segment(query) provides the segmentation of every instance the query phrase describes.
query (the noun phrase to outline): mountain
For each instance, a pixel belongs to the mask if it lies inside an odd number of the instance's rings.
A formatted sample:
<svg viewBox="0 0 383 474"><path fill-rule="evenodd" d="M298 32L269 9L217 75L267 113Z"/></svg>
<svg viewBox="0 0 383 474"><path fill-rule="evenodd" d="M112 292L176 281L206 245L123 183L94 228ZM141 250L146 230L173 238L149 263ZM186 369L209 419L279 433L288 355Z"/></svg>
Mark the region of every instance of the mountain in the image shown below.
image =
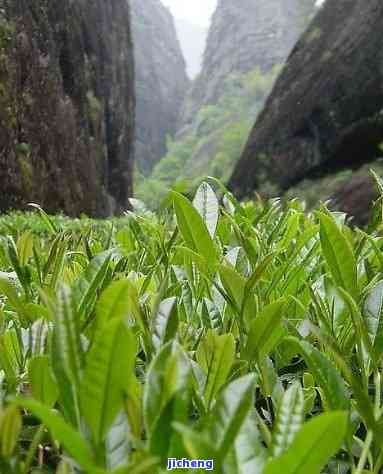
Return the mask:
<svg viewBox="0 0 383 474"><path fill-rule="evenodd" d="M258 67L262 73L268 73L276 64L283 64L307 23L307 19L314 10L315 0L220 0L213 16L208 36L201 74L194 83L184 107L182 120L184 125L192 122L197 111L204 105L216 103L223 91L225 79L232 73L246 73Z"/></svg>
<svg viewBox="0 0 383 474"><path fill-rule="evenodd" d="M201 71L202 66L203 54L205 49L208 32L208 28L194 24L185 19L175 18L176 27L181 46L187 65L187 72L190 79L195 79Z"/></svg>
<svg viewBox="0 0 383 474"><path fill-rule="evenodd" d="M370 202L373 186L366 173L357 177L352 185L353 173L340 181L337 177L339 172L358 169L380 158L382 154L383 122L383 3L379 0L342 0L332 1L328 0L324 5L293 51L262 113L256 122L246 147L231 179L230 186L241 198L255 190L259 191L272 190L271 195L278 195L306 180L311 180L311 187L320 188L321 182L315 182L315 178L326 178L322 183L327 183L331 175L338 184L338 189L322 189L321 197L332 197L339 207L359 217L360 221L366 221L366 206L361 204Z"/></svg>
<svg viewBox="0 0 383 474"><path fill-rule="evenodd" d="M136 71L136 133L135 154L138 167L141 173L148 174L154 165L166 152L166 141L168 135L173 135L176 129L180 108L189 86L189 82L186 72L186 66L177 35L173 18L168 8L163 5L160 0L131 0L132 14L132 28L134 47Z"/></svg>
<svg viewBox="0 0 383 474"><path fill-rule="evenodd" d="M228 180L236 161L238 160L253 125L253 119L261 110L279 72L285 60L315 11L314 0L220 0L213 16L208 36L201 73L192 84L191 88L183 104L176 137L168 143L167 153L154 168L150 176L150 180L137 188L139 197L158 206L158 195L164 195L167 188L177 181L186 180L192 187L203 175L213 175L224 181Z"/></svg>
<svg viewBox="0 0 383 474"><path fill-rule="evenodd" d="M100 216L120 211L128 206L128 197L132 191L132 173L134 118L134 86L133 51L130 34L130 14L126 0L107 2L100 0L85 0L78 2L67 0L15 0L11 2L0 2L0 181L2 185L0 209L23 208L27 202L37 202L50 212L60 211L72 215L83 213Z"/></svg>

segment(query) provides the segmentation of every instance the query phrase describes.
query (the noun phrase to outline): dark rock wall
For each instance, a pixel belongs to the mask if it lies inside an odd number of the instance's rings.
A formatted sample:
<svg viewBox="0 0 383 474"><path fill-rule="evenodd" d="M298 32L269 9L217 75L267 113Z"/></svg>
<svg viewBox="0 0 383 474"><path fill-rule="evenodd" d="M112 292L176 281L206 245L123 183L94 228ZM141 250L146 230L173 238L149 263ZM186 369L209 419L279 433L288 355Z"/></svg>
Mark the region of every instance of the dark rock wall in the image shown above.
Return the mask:
<svg viewBox="0 0 383 474"><path fill-rule="evenodd" d="M82 212L92 215L105 215L122 210L128 205L128 197L132 191L132 170L134 123L134 68L133 51L130 34L130 15L127 0L76 0L0 0L0 182L1 186L0 209L19 208L31 201L39 203L50 212L60 210L73 216Z"/></svg>
<svg viewBox="0 0 383 474"><path fill-rule="evenodd" d="M262 191L266 186L273 189L275 194L279 194L302 179L319 177L343 168L356 168L368 161L372 161L382 155L383 123L383 2L379 0L328 0L294 49L262 113L259 117L231 180L230 187L240 196L244 196L255 190ZM349 188L336 199L344 202L346 194L350 195ZM362 180L355 184L360 191Z"/></svg>
<svg viewBox="0 0 383 474"><path fill-rule="evenodd" d="M265 74L276 64L283 64L302 31L307 24L307 19L314 11L315 0L219 0L216 10L213 16L204 57L202 71L194 83L183 111L183 124L191 123L196 113L203 105L215 104L222 92L222 87L227 76L234 72L245 73L257 67Z"/></svg>
<svg viewBox="0 0 383 474"><path fill-rule="evenodd" d="M147 175L153 166L166 152L166 135L173 135L176 129L181 105L188 89L189 83L186 72L186 65L177 36L173 18L169 10L158 0L131 0L132 8L132 21L136 69L137 128L136 135L136 158L140 171Z"/></svg>

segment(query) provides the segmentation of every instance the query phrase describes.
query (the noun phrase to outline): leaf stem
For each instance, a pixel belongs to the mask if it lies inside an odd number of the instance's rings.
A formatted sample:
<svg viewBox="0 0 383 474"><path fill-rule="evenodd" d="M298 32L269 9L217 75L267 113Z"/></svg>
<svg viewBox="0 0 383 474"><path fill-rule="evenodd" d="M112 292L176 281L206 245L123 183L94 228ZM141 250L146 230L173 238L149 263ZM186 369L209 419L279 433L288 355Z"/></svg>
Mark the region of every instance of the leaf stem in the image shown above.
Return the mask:
<svg viewBox="0 0 383 474"><path fill-rule="evenodd" d="M370 429L367 433L367 434L362 452L356 469L354 473L355 474L362 474L367 460L368 454L369 451L373 440L373 434L371 430Z"/></svg>
<svg viewBox="0 0 383 474"><path fill-rule="evenodd" d="M24 472L25 474L29 474L34 458L36 452L42 438L45 430L45 426L41 424L39 428L36 432L34 436L28 451L26 459L24 468Z"/></svg>

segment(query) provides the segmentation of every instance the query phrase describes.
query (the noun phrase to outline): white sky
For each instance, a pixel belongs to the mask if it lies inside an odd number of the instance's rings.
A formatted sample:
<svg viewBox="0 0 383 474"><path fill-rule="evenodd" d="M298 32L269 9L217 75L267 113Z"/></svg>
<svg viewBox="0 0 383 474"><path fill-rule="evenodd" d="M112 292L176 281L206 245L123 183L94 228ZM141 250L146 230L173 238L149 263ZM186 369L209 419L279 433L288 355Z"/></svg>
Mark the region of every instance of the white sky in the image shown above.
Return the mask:
<svg viewBox="0 0 383 474"><path fill-rule="evenodd" d="M174 16L178 18L190 20L188 21L197 25L205 26L209 25L209 21L212 14L213 13L217 3L217 0L162 0L162 3L169 6Z"/></svg>

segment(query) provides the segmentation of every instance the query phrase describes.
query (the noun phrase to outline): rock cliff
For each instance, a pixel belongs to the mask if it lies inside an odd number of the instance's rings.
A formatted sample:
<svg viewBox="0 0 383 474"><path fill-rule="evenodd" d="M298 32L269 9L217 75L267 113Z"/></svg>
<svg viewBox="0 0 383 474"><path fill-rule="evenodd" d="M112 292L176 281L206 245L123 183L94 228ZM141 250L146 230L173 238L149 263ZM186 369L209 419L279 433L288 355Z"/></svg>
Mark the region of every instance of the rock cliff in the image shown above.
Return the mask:
<svg viewBox="0 0 383 474"><path fill-rule="evenodd" d="M383 121L383 3L379 0L327 0L310 26L293 51L262 113L257 120L244 152L231 179L230 186L239 196L244 196L255 190L271 189L273 194L279 194L304 179L320 178L343 169L359 169L364 163L373 161L382 155ZM352 213L352 206L345 201L350 194L350 186L344 192L344 187L339 193L334 191L335 200ZM371 186L371 180L361 178L354 181L359 193L361 186Z"/></svg>
<svg viewBox="0 0 383 474"><path fill-rule="evenodd" d="M194 83L183 112L183 119L184 125L190 123L198 110L204 105L216 103L221 94L225 80L232 73L246 73L258 66L262 73L268 73L275 64L283 64L307 23L307 19L314 10L315 0L219 0L214 14L209 32L203 61L202 72Z"/></svg>
<svg viewBox="0 0 383 474"><path fill-rule="evenodd" d="M131 0L132 10L132 24L136 69L136 101L137 99L136 158L140 171L147 175L153 166L166 152L166 135L173 135L176 129L181 105L188 89L189 83L186 72L186 65L177 36L173 18L169 10L158 0Z"/></svg>
<svg viewBox="0 0 383 474"><path fill-rule="evenodd" d="M201 73L193 83L183 105L175 140L169 144L167 153L153 171L151 177L154 183L161 183L164 189L177 180L186 180L191 185L203 175L213 175L225 182L229 179L236 161L238 160L253 124L253 119L261 110L281 67L315 10L315 0L219 0L210 27ZM146 198L138 189L141 197Z"/></svg>
<svg viewBox="0 0 383 474"><path fill-rule="evenodd" d="M0 209L19 208L31 201L39 203L50 212L60 210L73 216L82 212L92 215L106 215L126 208L131 191L134 123L134 68L133 51L130 34L130 15L127 0L106 1L102 0L0 0L0 180L2 191L0 198Z"/></svg>

